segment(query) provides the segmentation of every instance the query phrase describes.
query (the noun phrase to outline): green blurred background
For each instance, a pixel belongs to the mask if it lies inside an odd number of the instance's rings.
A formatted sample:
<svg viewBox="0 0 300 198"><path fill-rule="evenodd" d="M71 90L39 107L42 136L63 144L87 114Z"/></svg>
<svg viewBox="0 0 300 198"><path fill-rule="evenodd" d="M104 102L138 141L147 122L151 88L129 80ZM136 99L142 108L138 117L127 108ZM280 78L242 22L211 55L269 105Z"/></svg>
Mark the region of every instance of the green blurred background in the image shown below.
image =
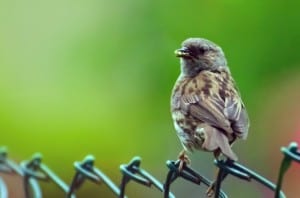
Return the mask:
<svg viewBox="0 0 300 198"><path fill-rule="evenodd" d="M9 150L9 157L18 162L29 158L35 152L40 152L44 155L43 161L69 184L74 173L73 162L81 160L88 154L93 154L96 158L96 165L119 185L121 176L118 165L128 162L134 155L142 156L142 167L150 172L160 180L164 181L167 171L165 164L166 159L176 159L178 153L182 148L174 131L169 111L169 100L172 87L179 73L179 61L172 52L188 37L205 37L221 45L226 54L232 72L241 92L251 120L251 127L248 140L239 142L233 148L239 156L240 162L256 170L271 180L276 181L278 169L282 156L278 149L293 140L300 142L300 22L300 1L233 1L185 1L165 0L139 1L135 0L119 1L90 0L82 1L59 0L45 1L8 1L0 0L0 121L1 145L6 145ZM224 183L223 187L230 197L252 197L272 197L272 193L256 184L249 184L230 177ZM192 166L210 178L214 176L213 156L209 153L197 152L191 156ZM300 166L294 165L287 174L284 185L284 189L288 197L299 197ZM199 187L179 180L171 187L176 197L201 197L205 191L204 186ZM100 187L87 183L78 192L78 197L115 197L104 185ZM131 197L163 197L155 190L150 190L132 183L128 185L127 194ZM63 197L62 193L55 185L42 184L45 197ZM15 192L14 184L11 180L10 186Z"/></svg>

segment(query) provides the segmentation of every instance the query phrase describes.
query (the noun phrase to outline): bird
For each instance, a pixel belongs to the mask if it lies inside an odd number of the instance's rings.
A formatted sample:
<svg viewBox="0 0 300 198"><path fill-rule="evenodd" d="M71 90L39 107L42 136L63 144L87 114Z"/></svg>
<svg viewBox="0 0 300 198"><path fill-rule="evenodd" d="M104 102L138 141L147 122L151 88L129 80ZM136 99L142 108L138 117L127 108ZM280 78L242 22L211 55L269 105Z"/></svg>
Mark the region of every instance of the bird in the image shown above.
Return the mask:
<svg viewBox="0 0 300 198"><path fill-rule="evenodd" d="M229 69L225 55L221 47L213 42L204 38L189 38L183 41L180 49L175 50L176 56L180 58L180 74L176 81L171 94L171 114L175 129L183 148L178 157L180 161L179 170L181 170L184 165L192 163L191 162L186 152L191 153L196 150L212 152L217 160L222 156L229 160L238 161L237 155L233 152L232 147L233 143L238 139L247 139L249 128L249 117L238 89ZM207 194L211 194L213 190L213 185L208 189Z"/></svg>

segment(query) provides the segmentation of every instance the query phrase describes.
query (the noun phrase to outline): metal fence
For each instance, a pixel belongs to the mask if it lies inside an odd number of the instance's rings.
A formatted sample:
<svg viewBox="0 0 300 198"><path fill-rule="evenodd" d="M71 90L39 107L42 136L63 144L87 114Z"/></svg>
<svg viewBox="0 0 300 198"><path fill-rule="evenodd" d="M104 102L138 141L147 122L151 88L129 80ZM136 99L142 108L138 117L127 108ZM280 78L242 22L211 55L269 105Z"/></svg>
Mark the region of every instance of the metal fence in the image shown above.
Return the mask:
<svg viewBox="0 0 300 198"><path fill-rule="evenodd" d="M135 157L127 164L120 165L120 169L122 174L122 178L118 187L110 178L94 165L95 158L91 155L86 156L84 160L80 162L74 162L75 171L76 170L70 185L67 184L46 165L42 161L42 156L38 153L33 155L31 159L23 161L19 164L14 162L7 157L7 148L3 147L0 150L0 172L20 175L23 179L26 198L32 197L37 198L42 198L42 191L39 185L39 181L53 182L65 193L65 197L70 198L76 198L76 190L80 188L85 181L90 181L96 184L104 183L115 195L116 197L125 198L126 186L129 181L133 181L145 187L154 187L162 193L162 197L167 198L175 198L175 195L170 191L172 183L178 178L182 178L187 181L198 185L203 184L208 186L213 182L189 166L183 165L183 169L179 170L179 161L168 160L166 163L168 170L164 184L159 181L147 171L141 168L141 157ZM221 184L228 175L232 175L239 179L249 181L249 182L254 180L267 188L271 189L274 193L274 198L284 198L285 194L281 191L284 175L291 165L292 161L300 163L300 153L297 143L293 142L287 147L282 147L280 151L284 154L278 176L278 179L276 184L265 178L254 171L236 162L226 160L214 161L214 163L220 170L218 174L216 182L214 184L214 198L227 198L227 196L221 188ZM8 198L9 195L5 181L0 176L0 198Z"/></svg>

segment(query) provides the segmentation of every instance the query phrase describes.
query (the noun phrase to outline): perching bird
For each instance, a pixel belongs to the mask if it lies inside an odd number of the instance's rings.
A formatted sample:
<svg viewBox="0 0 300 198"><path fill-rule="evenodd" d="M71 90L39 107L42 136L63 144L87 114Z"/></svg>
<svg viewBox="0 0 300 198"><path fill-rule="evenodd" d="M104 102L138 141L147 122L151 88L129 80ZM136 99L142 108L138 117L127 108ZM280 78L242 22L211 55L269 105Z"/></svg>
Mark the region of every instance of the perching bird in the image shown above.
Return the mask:
<svg viewBox="0 0 300 198"><path fill-rule="evenodd" d="M177 134L184 148L178 157L181 161L181 168L184 163L190 163L185 151L201 150L213 152L216 159L222 154L233 161L237 160L236 154L232 151L231 147L233 143L237 138L246 139L248 134L249 122L247 113L229 69L227 63L225 56L221 48L211 41L201 38L189 38L182 43L182 48L175 51L176 56L180 57L181 71L173 89L171 99L171 112Z"/></svg>

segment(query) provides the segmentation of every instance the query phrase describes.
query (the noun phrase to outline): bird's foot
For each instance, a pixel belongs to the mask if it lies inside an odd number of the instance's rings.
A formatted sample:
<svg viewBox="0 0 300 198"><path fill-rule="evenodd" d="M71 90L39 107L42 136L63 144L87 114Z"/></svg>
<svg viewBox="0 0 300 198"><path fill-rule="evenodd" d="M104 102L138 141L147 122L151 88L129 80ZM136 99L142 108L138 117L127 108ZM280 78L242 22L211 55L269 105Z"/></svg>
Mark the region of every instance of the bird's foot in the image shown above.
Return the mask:
<svg viewBox="0 0 300 198"><path fill-rule="evenodd" d="M186 153L185 149L184 151L183 149L179 154L178 158L180 161L179 165L178 170L181 172L184 166L190 164L191 162L191 161Z"/></svg>
<svg viewBox="0 0 300 198"><path fill-rule="evenodd" d="M209 187L206 192L207 197L212 197L214 194L215 182L213 182Z"/></svg>

